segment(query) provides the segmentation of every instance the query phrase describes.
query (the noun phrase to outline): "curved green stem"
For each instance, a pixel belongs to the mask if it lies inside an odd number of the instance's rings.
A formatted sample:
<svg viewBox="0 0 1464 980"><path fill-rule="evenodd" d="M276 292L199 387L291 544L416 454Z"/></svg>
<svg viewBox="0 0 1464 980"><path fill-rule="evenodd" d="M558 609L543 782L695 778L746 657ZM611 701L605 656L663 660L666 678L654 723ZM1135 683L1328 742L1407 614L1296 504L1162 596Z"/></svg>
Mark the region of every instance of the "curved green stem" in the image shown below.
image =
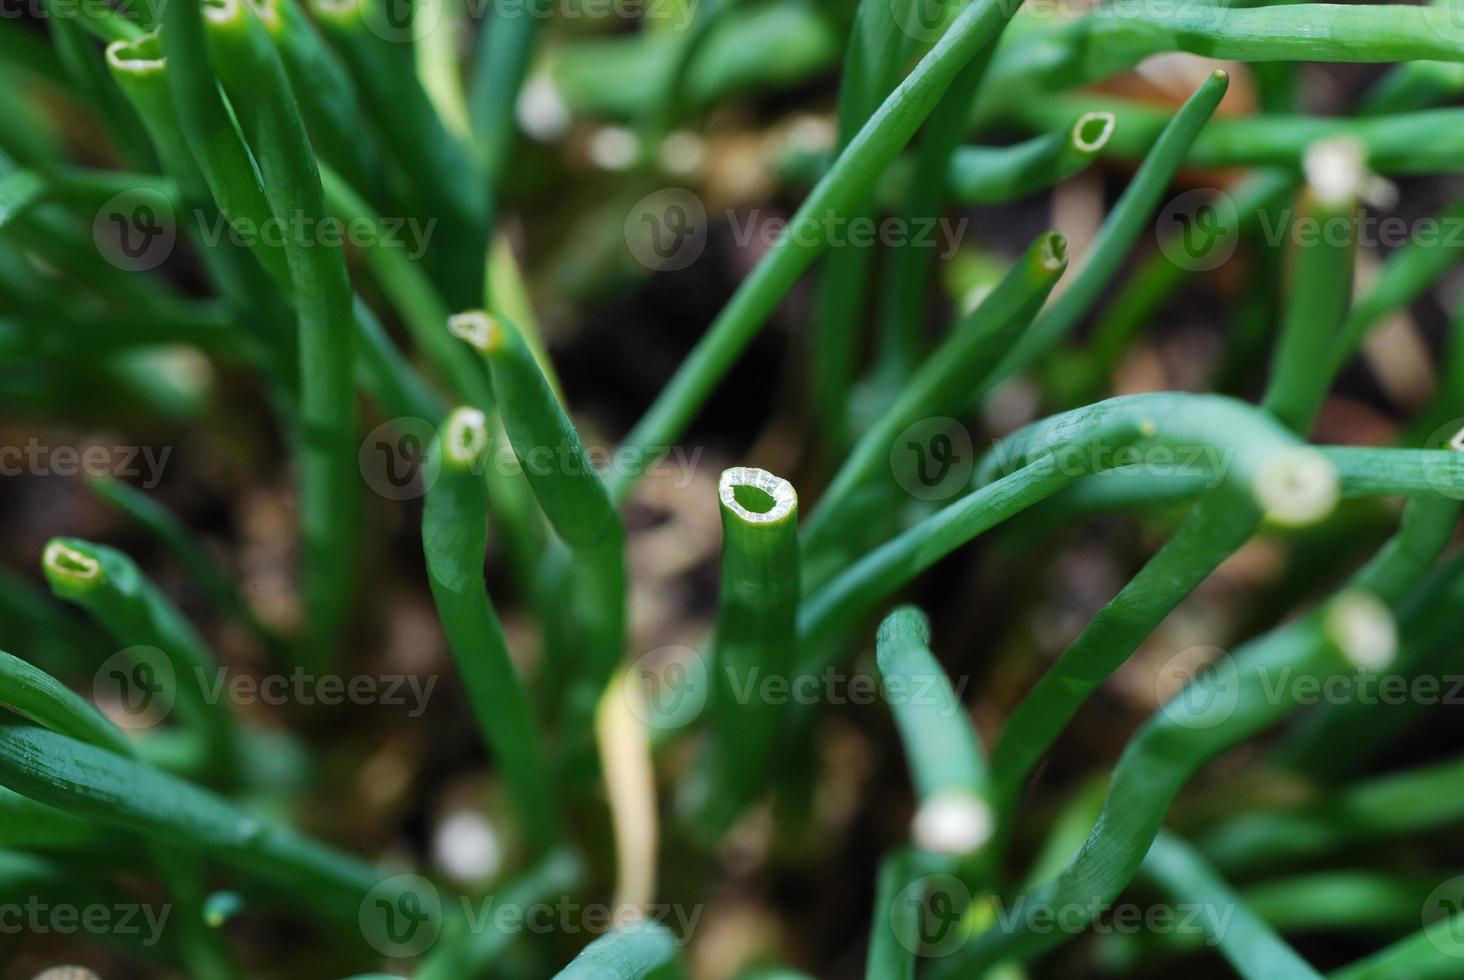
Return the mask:
<svg viewBox="0 0 1464 980"><path fill-rule="evenodd" d="M340 241L318 233L328 217L319 172L283 66L271 40L246 0L221 0L205 9L209 48L254 154L273 217L282 227L299 326L297 335L301 383L300 417L303 439L301 522L304 545L304 589L309 610L309 654L317 664L328 658L344 623L351 596L357 491L353 357L354 325L351 290Z"/></svg>
<svg viewBox="0 0 1464 980"><path fill-rule="evenodd" d="M912 835L915 845L928 852L966 857L986 844L993 827L984 754L959 696L929 647L930 624L923 613L910 605L894 610L879 627L876 646L877 663L901 737L918 804Z"/></svg>
<svg viewBox="0 0 1464 980"><path fill-rule="evenodd" d="M871 486L881 474L900 432L923 418L955 414L962 409L972 390L993 367L1021 330L1027 327L1066 267L1066 242L1059 234L1047 233L1038 237L987 298L954 326L945 340L904 386L888 409L864 432L820 498L803 529L804 550L809 556L834 548L848 532L849 513L858 496L881 488Z"/></svg>
<svg viewBox="0 0 1464 980"><path fill-rule="evenodd" d="M1141 866L1141 874L1157 885L1174 901L1189 906L1199 905L1225 916L1223 927L1216 927L1219 916L1199 916L1199 922L1206 930L1206 937L1244 980L1320 980L1321 976L1269 927L1192 848L1174 835L1161 831L1156 837Z"/></svg>
<svg viewBox="0 0 1464 980"><path fill-rule="evenodd" d="M55 595L81 605L105 627L117 643L132 652L138 669L120 682L125 696L127 683L153 684L143 703L161 696L160 706L176 695L179 709L204 738L207 753L206 770L211 778L223 786L230 783L239 769L238 735L229 709L208 695L218 669L215 657L191 625L124 553L76 539L52 539L45 551L41 565Z"/></svg>
<svg viewBox="0 0 1464 980"><path fill-rule="evenodd" d="M477 409L461 408L449 415L431 452L439 462L437 481L427 494L422 525L423 547L434 601L465 684L475 717L512 793L524 833L538 851L546 851L557 841L559 829L542 746L543 740L532 713L529 696L511 661L502 628L487 594L482 574L486 558L486 497L481 473L489 443L485 417Z"/></svg>

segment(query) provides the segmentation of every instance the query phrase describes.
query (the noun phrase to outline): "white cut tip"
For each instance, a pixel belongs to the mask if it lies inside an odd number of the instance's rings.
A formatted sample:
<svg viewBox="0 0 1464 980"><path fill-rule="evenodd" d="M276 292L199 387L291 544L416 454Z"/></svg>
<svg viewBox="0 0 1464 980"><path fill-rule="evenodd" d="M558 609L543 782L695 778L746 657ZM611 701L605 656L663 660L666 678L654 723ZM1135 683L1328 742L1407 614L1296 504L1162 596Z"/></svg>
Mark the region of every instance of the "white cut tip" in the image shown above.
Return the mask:
<svg viewBox="0 0 1464 980"><path fill-rule="evenodd" d="M1305 152L1303 166L1307 182L1318 202L1330 206L1345 206L1359 197L1367 180L1366 151L1362 143L1354 138L1342 136L1322 140L1310 145Z"/></svg>
<svg viewBox="0 0 1464 980"><path fill-rule="evenodd" d="M788 481L762 469L753 467L734 467L723 471L719 480L719 498L723 506L748 524L771 524L784 519L797 508L797 492Z"/></svg>
<svg viewBox="0 0 1464 980"><path fill-rule="evenodd" d="M1325 612L1324 629L1349 662L1359 670L1377 671L1387 667L1393 660L1397 650L1396 622L1390 610L1378 597L1369 592L1354 590L1342 594L1331 603Z"/></svg>
<svg viewBox="0 0 1464 980"><path fill-rule="evenodd" d="M100 580L102 573L101 564L97 559L60 541L52 541L45 548L42 559L43 567L53 576L59 577L75 583L88 583Z"/></svg>
<svg viewBox="0 0 1464 980"><path fill-rule="evenodd" d="M1113 112L1103 111L1086 112L1076 121L1071 132L1073 146L1084 153L1093 154L1101 150L1110 139L1116 126L1116 117Z"/></svg>
<svg viewBox="0 0 1464 980"><path fill-rule="evenodd" d="M642 148L640 138L628 128L619 126L605 126L598 130L591 139L589 146L589 154L593 162L603 169L613 171L623 171L633 166L640 157Z"/></svg>
<svg viewBox="0 0 1464 980"><path fill-rule="evenodd" d="M448 320L449 332L483 353L489 353L498 347L501 329L495 319L485 311L474 310L451 315Z"/></svg>
<svg viewBox="0 0 1464 980"><path fill-rule="evenodd" d="M981 848L991 837L994 827L993 815L987 802L969 790L953 789L938 792L922 803L916 813L912 825L912 838L918 847L934 853L957 856L969 854Z"/></svg>
<svg viewBox="0 0 1464 980"><path fill-rule="evenodd" d="M532 78L523 86L515 107L515 114L521 129L532 138L540 142L551 142L559 140L568 132L572 121L572 112L549 74L539 74Z"/></svg>
<svg viewBox="0 0 1464 980"><path fill-rule="evenodd" d="M448 416L443 429L442 442L443 450L448 459L467 466L477 460L487 447L489 440L486 415L476 408L464 406L456 409Z"/></svg>
<svg viewBox="0 0 1464 980"><path fill-rule="evenodd" d="M1341 496L1336 468L1323 456L1310 448L1298 447L1278 452L1264 463L1254 479L1254 493L1267 518L1279 524L1290 526L1308 525L1327 517Z"/></svg>

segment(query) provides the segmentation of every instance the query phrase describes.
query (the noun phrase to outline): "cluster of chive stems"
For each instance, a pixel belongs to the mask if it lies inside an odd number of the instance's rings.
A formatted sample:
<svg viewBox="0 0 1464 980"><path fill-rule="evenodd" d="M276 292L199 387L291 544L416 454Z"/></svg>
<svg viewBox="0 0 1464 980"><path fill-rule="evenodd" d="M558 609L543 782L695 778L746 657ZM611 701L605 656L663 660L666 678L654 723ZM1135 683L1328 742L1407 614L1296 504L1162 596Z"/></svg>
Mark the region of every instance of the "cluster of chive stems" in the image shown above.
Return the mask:
<svg viewBox="0 0 1464 980"><path fill-rule="evenodd" d="M867 933L869 978L1013 976L1076 932L993 915L995 903L1096 910L1138 882L1167 901L1230 909L1224 930L1158 945L1114 943L1116 963L1210 945L1247 980L1321 976L1283 937L1289 930L1368 928L1395 939L1332 977L1464 977L1463 880L1363 869L1228 883L1279 866L1304 866L1464 820L1464 759L1364 779L1368 764L1427 719L1422 706L1386 712L1356 701L1313 710L1266 681L1279 672L1320 681L1385 670L1416 678L1447 670L1464 617L1464 563L1449 554L1464 478L1447 424L1464 404L1464 317L1453 327L1433 395L1392 447L1316 446L1306 440L1331 385L1373 330L1444 277L1460 245L1446 236L1409 242L1355 292L1352 216L1375 176L1449 172L1464 158L1464 109L1434 107L1464 92L1464 35L1447 0L1427 6L1128 4L1075 17L1029 16L1006 0L950 4L932 25L916 0L861 0L853 14L792 0L698 2L687 30L554 40L549 67L531 72L546 22L512 3L488 14L469 76L458 69L465 14L447 0L421 0L404 30L373 0L145 0L122 9L46 1L48 43L19 21L0 21L0 290L5 361L28 372L5 389L17 404L61 414L81 391L166 416L188 400L151 354L177 344L255 372L297 464L305 629L288 638L261 622L185 526L146 495L117 480L96 480L99 495L160 538L213 601L282 663L329 670L353 607L360 503L358 397L386 416L435 423L421 537L433 601L527 857L495 893L521 906L613 882L619 921L557 974L582 978L688 976L684 940L642 914L656 898L659 807L654 754L683 739L699 745L692 776L675 790L673 830L710 849L770 793L781 763L809 741L819 712L738 698L734 683L757 673L789 679L844 667L875 631L880 676L935 695L890 703L914 789L909 835L882 858ZM646 457L675 443L799 278L820 259L811 332L811 415L835 468L802 523L793 486L751 465L721 474L721 602L705 651L710 710L692 726L652 725L628 669L625 505L642 473L598 474L567 414L514 258L494 235L519 102L626 128L641 189L664 181L653 150L741 92L793 84L840 66L834 147L786 164L812 184L786 235L760 259L622 444ZM0 878L8 888L96 898L112 887L68 859L123 852L152 871L180 912L168 944L126 952L200 979L242 976L225 925L243 909L280 906L330 932L343 963L373 960L359 927L365 899L408 886L388 870L315 840L248 801L270 743L201 687L216 658L200 634L124 553L86 540L56 538L41 557L50 590L100 625L81 627L16 578L0 583L15 652L0 658ZM988 753L931 647L930 623L898 593L936 562L1004 522L1032 509L1054 523L1121 509L1180 516L1169 539L1096 615L1010 712ZM1364 498L1406 499L1394 537L1331 593L1225 654L1202 698L1177 694L1130 739L1107 780L1075 794L1025 868L1011 847L1029 780L1080 708L1203 580L1254 536L1303 526L1335 541L1356 535L1346 509ZM1241 316L1218 388L1233 391L1272 347L1259 405L1220 394L1151 393L1099 400L1125 350L1194 272L1159 253L1128 263L1184 165L1239 170L1214 240L1239 237L1274 281ZM827 247L827 218L894 212L910 219L1040 195L1103 156L1136 165L1073 271L1063 237L1043 233L930 344L934 255L921 248ZM164 279L109 267L90 244L85 219L116 193L142 190L168 200L176 213L245 222L431 216L437 231L420 263L389 247L362 246L354 274L339 243L204 241L183 221L215 296L187 299ZM912 513L890 454L901 432L929 417L968 416L999 384L1057 363L1043 394L1055 413L1000 440L954 496ZM1279 729L1263 758L1313 787L1307 805L1236 812L1188 842L1162 826L1175 796L1215 756ZM1217 70L1174 112L1080 90L1169 51L1254 63L1263 113L1212 120L1229 80ZM131 738L53 675L95 668L98 637L175 683L171 724ZM514 935L470 927L444 902L433 948L398 968L418 977L467 978L506 969ZM519 597L541 619L545 694L520 675L484 580L488 529L500 535ZM1297 115L1296 62L1396 62L1348 117ZM125 171L75 167L34 89L94 117ZM1341 221L1350 234L1282 244L1254 242L1259 219L1283 212ZM578 465L505 471L484 461L504 439L525 462L546 448ZM1225 465L1116 466L1092 445ZM883 296L872 345L860 341L871 271L880 263ZM953 938L932 944L928 920L960 892ZM1010 146L962 145L998 128L1034 134ZM609 830L611 861L598 861L584 812ZM748 977L801 977L791 965L746 963ZM1430 891L1443 917L1417 927Z"/></svg>

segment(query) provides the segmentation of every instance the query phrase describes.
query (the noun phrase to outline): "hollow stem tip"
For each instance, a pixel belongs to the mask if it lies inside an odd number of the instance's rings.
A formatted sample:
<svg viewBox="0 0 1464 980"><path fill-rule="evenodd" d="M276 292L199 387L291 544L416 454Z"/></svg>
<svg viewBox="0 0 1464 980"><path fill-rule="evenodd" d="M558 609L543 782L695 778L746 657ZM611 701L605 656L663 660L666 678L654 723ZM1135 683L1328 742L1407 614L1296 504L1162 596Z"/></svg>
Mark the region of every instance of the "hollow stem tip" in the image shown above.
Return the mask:
<svg viewBox="0 0 1464 980"><path fill-rule="evenodd" d="M104 570L101 562L97 557L67 540L53 539L45 548L42 559L43 571L54 590L62 596L75 596L89 592L104 580Z"/></svg>
<svg viewBox="0 0 1464 980"><path fill-rule="evenodd" d="M1361 671L1376 671L1386 668L1396 656L1398 642L1396 621L1387 605L1373 593L1354 588L1340 595L1329 604L1324 614L1324 631L1350 664Z"/></svg>
<svg viewBox="0 0 1464 980"><path fill-rule="evenodd" d="M1075 122L1071 131L1071 144L1074 149L1086 155L1092 155L1101 151L1111 138L1116 127L1116 115L1110 111L1092 111L1083 113Z"/></svg>
<svg viewBox="0 0 1464 980"><path fill-rule="evenodd" d="M796 521L797 505L797 493L790 482L762 469L753 467L734 467L723 471L719 480L719 497L724 513L750 525L770 525L791 520Z"/></svg>
<svg viewBox="0 0 1464 980"><path fill-rule="evenodd" d="M452 335L461 339L486 356L491 355L502 349L506 341L507 337L503 324L489 313L479 310L472 310L451 315L448 319L448 329Z"/></svg>
<svg viewBox="0 0 1464 980"><path fill-rule="evenodd" d="M222 25L246 17L251 13L264 25L271 28L276 27L280 15L276 5L249 0L204 0L201 6L204 16L214 23Z"/></svg>
<svg viewBox="0 0 1464 980"><path fill-rule="evenodd" d="M1059 274L1066 269L1069 258L1066 237L1056 231L1049 231L1039 238L1035 252L1037 262L1046 271Z"/></svg>
<svg viewBox="0 0 1464 980"><path fill-rule="evenodd" d="M1340 496L1340 485L1336 468L1323 455L1310 448L1297 447L1278 452L1259 469L1253 480L1254 493L1267 518L1276 523L1287 526L1304 526L1323 519L1333 510Z"/></svg>
<svg viewBox="0 0 1464 980"><path fill-rule="evenodd" d="M444 463L463 469L470 468L478 462L488 447L489 441L486 414L475 408L464 406L456 409L448 415L443 425L441 439Z"/></svg>

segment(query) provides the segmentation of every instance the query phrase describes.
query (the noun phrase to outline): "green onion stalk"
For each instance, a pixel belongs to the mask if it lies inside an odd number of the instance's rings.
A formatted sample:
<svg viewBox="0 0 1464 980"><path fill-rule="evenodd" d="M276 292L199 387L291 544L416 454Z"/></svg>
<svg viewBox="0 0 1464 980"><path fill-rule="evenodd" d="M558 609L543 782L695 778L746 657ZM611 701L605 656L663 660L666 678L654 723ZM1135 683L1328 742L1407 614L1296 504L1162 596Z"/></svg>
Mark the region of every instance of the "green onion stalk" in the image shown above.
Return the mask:
<svg viewBox="0 0 1464 980"><path fill-rule="evenodd" d="M533 714L529 695L510 658L507 641L482 579L486 554L486 496L481 472L489 445L486 417L475 408L459 408L449 415L431 452L439 460L437 481L428 492L423 515L423 545L434 600L468 692L468 698L488 746L502 769L518 810L522 829L537 851L548 851L560 834L541 734Z"/></svg>
<svg viewBox="0 0 1464 980"><path fill-rule="evenodd" d="M723 533L720 595L712 659L711 713L713 732L711 775L701 820L710 834L719 835L756 793L771 760L780 727L780 711L757 693L764 682L786 681L797 659L796 619L800 590L797 492L787 481L758 468L738 467L722 472L718 489Z"/></svg>

